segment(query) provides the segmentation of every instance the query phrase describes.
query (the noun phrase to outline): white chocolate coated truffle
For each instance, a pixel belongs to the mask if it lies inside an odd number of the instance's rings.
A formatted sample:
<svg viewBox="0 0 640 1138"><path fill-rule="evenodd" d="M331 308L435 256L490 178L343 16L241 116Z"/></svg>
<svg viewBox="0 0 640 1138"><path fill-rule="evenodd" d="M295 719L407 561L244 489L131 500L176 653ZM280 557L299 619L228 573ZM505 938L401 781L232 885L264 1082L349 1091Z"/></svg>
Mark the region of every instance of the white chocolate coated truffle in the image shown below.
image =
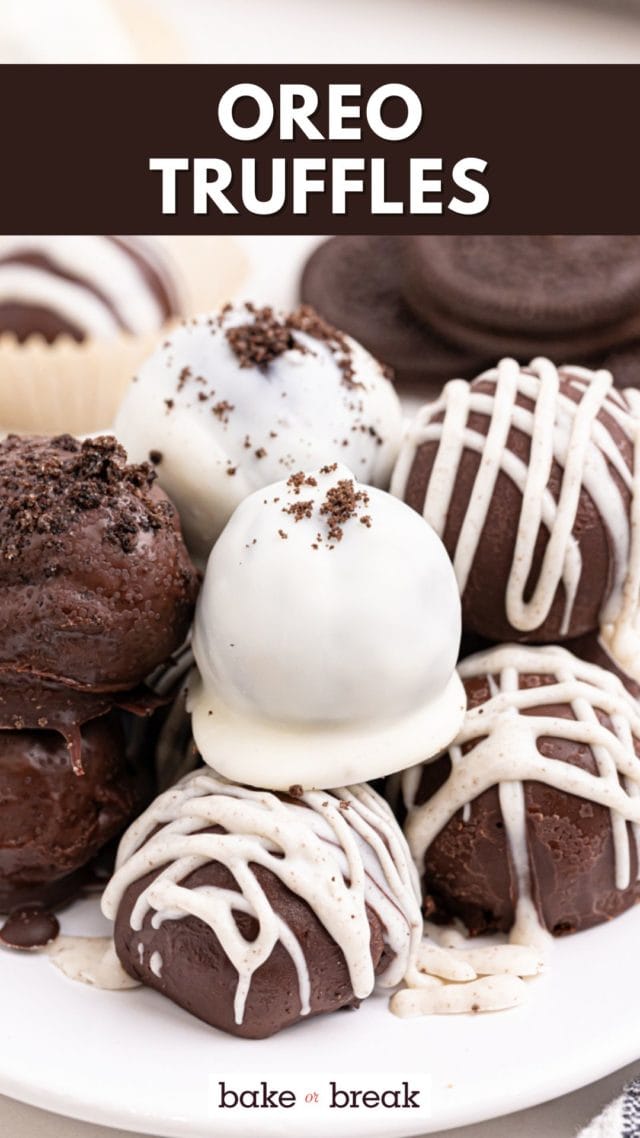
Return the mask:
<svg viewBox="0 0 640 1138"><path fill-rule="evenodd" d="M178 507L190 552L203 561L237 505L250 493L299 469L310 469L338 458L346 462L361 481L386 488L400 444L402 421L399 401L381 366L360 345L325 325L316 315L303 308L287 317L249 305L224 309L219 316L203 316L183 324L145 364L126 395L116 419L115 431L133 461L155 460L160 483Z"/></svg>
<svg viewBox="0 0 640 1138"><path fill-rule="evenodd" d="M239 506L212 551L197 608L193 646L200 679L192 679L190 701L195 742L205 762L230 779L268 788L328 788L382 776L427 758L446 747L461 725L466 699L455 669L460 636L460 602L452 566L437 535L417 513L382 490L361 486L346 467L333 464L310 475L298 474L251 495Z"/></svg>

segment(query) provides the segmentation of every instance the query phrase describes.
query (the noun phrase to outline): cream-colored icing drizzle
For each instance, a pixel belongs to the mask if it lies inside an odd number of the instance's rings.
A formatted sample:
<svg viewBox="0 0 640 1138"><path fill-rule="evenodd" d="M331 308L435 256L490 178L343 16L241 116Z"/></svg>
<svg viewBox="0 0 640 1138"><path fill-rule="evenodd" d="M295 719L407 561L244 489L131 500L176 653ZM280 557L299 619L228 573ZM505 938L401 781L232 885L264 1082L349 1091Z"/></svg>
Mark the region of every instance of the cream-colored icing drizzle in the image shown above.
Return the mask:
<svg viewBox="0 0 640 1138"><path fill-rule="evenodd" d="M634 439L634 469L635 473L631 506L631 539L627 572L622 591L622 600L618 610L604 620L601 629L601 639L607 651L623 670L640 683L640 392L634 389L626 389L624 395L636 420Z"/></svg>
<svg viewBox="0 0 640 1138"><path fill-rule="evenodd" d="M132 826L121 843L116 871L103 896L103 912L113 919L127 886L155 869L160 873L141 893L131 913L131 927L139 931L150 911L154 928L166 920L196 915L213 930L239 975L234 1001L235 1022L241 1023L253 975L279 942L289 953L297 972L302 1013L309 1011L310 980L308 963L293 933L273 909L252 868L263 865L309 904L344 955L355 996L362 999L372 992L376 980L371 957L368 905L378 914L392 958L377 980L383 988L399 984L409 968L422 934L416 874L400 831L387 805L367 786L304 793L299 800L286 801L271 793L235 785L207 770L196 772L159 797ZM240 892L208 886L192 888L180 884L191 872L210 862L220 862L232 873ZM248 942L240 933L233 913L250 912L260 925L256 939ZM203 828L220 826L224 833L202 833Z"/></svg>
<svg viewBox="0 0 640 1138"><path fill-rule="evenodd" d="M632 494L639 476L628 468L606 424L597 417L604 410L635 445L639 428L630 401L612 389L612 376L606 371L592 372L576 367L564 374L580 397L578 402L560 391L558 369L548 360L536 359L525 373L514 360L506 359L480 378L494 384L493 392L479 391L459 379L447 384L439 400L422 409L408 433L393 477L392 491L403 497L417 448L432 441L438 446L425 497L424 517L443 536L462 455L466 449L481 456L453 558L460 590L464 593L499 475L503 472L523 494L514 554L506 591L506 612L512 626L524 632L537 628L546 619L560 585L564 586L563 634L567 632L582 572L582 561L574 530L581 489L585 488L607 526L614 553L613 581L602 615L604 623L619 619L625 596L635 613L640 583L640 540L636 518L632 540L626 504L613 478L613 469ZM539 531L542 524L549 533L541 570L529 600L524 599ZM523 462L506 446L511 428L531 437L529 461ZM554 460L564 471L557 503L547 487ZM487 416L490 421L487 435L467 426L471 414ZM518 396L534 403L534 412L517 404ZM630 552L636 583L628 584Z"/></svg>
<svg viewBox="0 0 640 1138"><path fill-rule="evenodd" d="M640 710L615 675L591 664L582 662L560 647L533 648L517 645L505 645L463 660L459 670L462 678L489 676L492 696L485 703L468 710L463 727L451 750L451 773L441 788L424 804L415 806L416 784L415 771L407 774L404 791L409 813L406 830L410 847L418 865L422 865L427 849L451 818L490 787L497 786L518 894L513 940L532 945L540 926L531 892L522 783L535 780L610 809L616 868L616 887L623 890L631 884L630 844L627 823L632 823L638 848L640 816L640 763L633 742L640 739ZM538 740L544 736L571 740L591 748L599 773L593 774L563 761L544 757L538 749ZM528 709L568 704L577 718L520 714ZM550 674L555 680L546 686L518 689L519 674ZM597 712L608 718L611 726L601 724Z"/></svg>
<svg viewBox="0 0 640 1138"><path fill-rule="evenodd" d="M523 782L515 779L500 782L498 789L499 802L508 845L510 860L515 875L516 887L515 919L510 934L511 943L519 945L529 945L542 942L540 935L540 924L532 897L531 880L526 831L526 806ZM489 688L493 698L500 692L517 692L519 685L518 671L513 666L506 666L500 674L500 684L498 688L493 676L488 676ZM518 715L515 707L511 707L504 714ZM466 803L467 821L471 813L471 803Z"/></svg>

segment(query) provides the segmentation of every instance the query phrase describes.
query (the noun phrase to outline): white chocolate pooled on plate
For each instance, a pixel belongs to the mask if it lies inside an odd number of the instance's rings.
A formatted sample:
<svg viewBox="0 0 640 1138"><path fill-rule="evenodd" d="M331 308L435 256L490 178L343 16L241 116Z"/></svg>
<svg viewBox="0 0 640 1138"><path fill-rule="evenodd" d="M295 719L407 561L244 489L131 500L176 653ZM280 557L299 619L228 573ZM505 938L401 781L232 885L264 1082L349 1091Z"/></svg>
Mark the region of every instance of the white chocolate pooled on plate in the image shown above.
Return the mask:
<svg viewBox="0 0 640 1138"><path fill-rule="evenodd" d="M359 344L328 326L310 309L302 308L287 316L247 304L188 321L175 331L144 365L127 393L116 418L115 431L133 461L153 460L162 486L180 511L185 538L193 554L203 560L237 505L253 491L301 469L310 469L338 458L346 462L361 481L386 488L400 444L402 421L399 400L381 365Z"/></svg>
<svg viewBox="0 0 640 1138"><path fill-rule="evenodd" d="M349 469L332 463L311 474L297 473L252 495L239 506L211 553L197 608L193 644L199 676L192 678L189 702L196 745L205 762L230 779L272 789L334 787L369 780L413 765L444 749L460 729L466 700L455 667L460 635L460 603L452 566L437 535L417 513L385 492L358 484Z"/></svg>

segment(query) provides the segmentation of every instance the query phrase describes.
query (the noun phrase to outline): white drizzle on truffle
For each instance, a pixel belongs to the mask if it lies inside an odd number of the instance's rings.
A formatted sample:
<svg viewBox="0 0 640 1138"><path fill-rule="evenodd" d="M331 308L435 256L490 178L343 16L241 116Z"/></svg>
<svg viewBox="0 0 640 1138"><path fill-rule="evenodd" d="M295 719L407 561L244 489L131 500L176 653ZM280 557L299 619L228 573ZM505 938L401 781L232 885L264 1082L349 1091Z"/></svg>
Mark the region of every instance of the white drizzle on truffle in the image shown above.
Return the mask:
<svg viewBox="0 0 640 1138"><path fill-rule="evenodd" d="M404 775L405 800L409 811L406 833L415 862L421 866L430 845L455 814L491 787L499 787L501 810L517 883L516 920L510 936L513 942L531 944L541 926L531 895L527 840L523 814L523 782L537 781L610 809L618 890L627 889L631 883L630 841L627 823L632 823L633 842L640 837L640 759L635 751L640 739L640 709L615 675L577 658L561 647L529 647L510 644L494 648L464 660L458 669L462 679L489 676L491 695L487 701L467 711L462 728L450 750L451 771L445 782L425 804L415 805L420 772L410 771ZM597 766L596 775L562 760L545 758L538 748L538 739L545 737L565 739L590 748ZM568 704L576 718L525 713L528 709ZM519 688L519 677L530 673L554 677L549 683L529 688ZM610 726L601 722L598 713L610 720Z"/></svg>
<svg viewBox="0 0 640 1138"><path fill-rule="evenodd" d="M167 313L145 275L144 266L148 267L159 280L175 311L179 308L173 281L159 253L150 242L131 237L114 239L108 236L20 236L0 237L0 302L32 306L52 312L87 336L111 337L121 329L137 334L152 332L160 328L167 318ZM35 256L44 260L43 264L33 264L19 258Z"/></svg>
<svg viewBox="0 0 640 1138"><path fill-rule="evenodd" d="M121 842L115 874L103 895L103 912L113 920L127 887L154 869L160 872L138 897L131 915L131 927L139 931L150 911L154 928L169 919L195 915L213 930L239 975L234 1005L236 1023L242 1023L252 977L279 941L288 952L297 971L302 1014L308 1014L310 991L309 963L291 929L274 910L251 867L257 864L270 870L289 889L308 903L344 955L355 997L365 998L376 984L370 946L371 933L367 905L379 916L391 958L377 981L384 988L400 984L416 954L422 931L416 874L405 842L389 807L367 786L356 786L328 792L308 792L293 801L230 783L202 769L159 797L132 826ZM241 892L206 886L191 888L181 884L188 875L211 860L223 864L232 874ZM248 941L241 935L233 914L239 911L251 913L260 924L256 940ZM223 833L201 832L212 826L222 827Z"/></svg>
<svg viewBox="0 0 640 1138"><path fill-rule="evenodd" d="M636 633L630 645L625 636L637 620L640 588L640 468L637 460L640 432L637 399L613 389L611 373L572 367L559 371L549 360L536 359L524 370L514 360L506 359L477 378L494 385L494 391L480 391L461 379L448 382L438 400L422 409L409 429L392 480L392 492L403 498L417 448L432 441L439 445L424 501L424 517L443 535L462 454L468 450L481 456L453 559L460 592L464 592L499 475L504 474L519 488L522 498L514 553L505 596L506 613L511 626L525 634L544 623L560 586L564 587L565 602L561 632L566 635L584 567L574 530L581 489L587 492L606 525L612 549L612 580L601 615L605 641L613 655L630 674L640 676L640 636ZM542 525L549 535L540 572L529 597L525 599L539 530ZM528 463L523 461L506 444L512 428L531 438ZM605 412L637 453L632 470L601 413ZM553 462L559 464L563 472L558 502L547 488ZM486 435L467 426L471 414L489 417L490 425ZM560 375L578 396L574 399L560 389ZM633 499L631 521L620 483ZM534 404L532 409L519 403L518 398Z"/></svg>

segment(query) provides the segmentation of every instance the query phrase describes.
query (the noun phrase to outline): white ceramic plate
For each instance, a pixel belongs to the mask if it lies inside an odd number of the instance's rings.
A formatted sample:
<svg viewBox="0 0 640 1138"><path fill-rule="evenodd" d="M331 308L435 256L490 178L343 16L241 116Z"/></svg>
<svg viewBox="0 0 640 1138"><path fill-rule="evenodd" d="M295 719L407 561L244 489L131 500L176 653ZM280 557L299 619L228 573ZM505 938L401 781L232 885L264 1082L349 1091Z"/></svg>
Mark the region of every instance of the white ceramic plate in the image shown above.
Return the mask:
<svg viewBox="0 0 640 1138"><path fill-rule="evenodd" d="M260 1043L237 1040L210 1029L154 992L141 989L110 994L67 980L46 957L0 951L0 990L2 994L0 1093L80 1119L158 1135L215 1138L240 1135L327 1138L327 1123L308 1110L302 1123L296 1111L217 1113L212 1105L216 1080L232 1075L250 1087L265 1079L282 1088L293 1075L328 1076L363 1087L381 1072L428 1072L432 1078L432 1113L428 1125L411 1118L405 1110L394 1110L381 1121L354 1110L331 1113L331 1138L401 1138L467 1124L537 1104L599 1078L640 1057L640 987L637 964L640 947L640 907L606 926L557 942L547 974L530 983L528 1004L520 1009L489 1015L398 1020L388 1012L384 998L371 998L356 1012L342 1012L304 1024ZM75 904L63 917L63 932L96 934L105 931L94 900Z"/></svg>

